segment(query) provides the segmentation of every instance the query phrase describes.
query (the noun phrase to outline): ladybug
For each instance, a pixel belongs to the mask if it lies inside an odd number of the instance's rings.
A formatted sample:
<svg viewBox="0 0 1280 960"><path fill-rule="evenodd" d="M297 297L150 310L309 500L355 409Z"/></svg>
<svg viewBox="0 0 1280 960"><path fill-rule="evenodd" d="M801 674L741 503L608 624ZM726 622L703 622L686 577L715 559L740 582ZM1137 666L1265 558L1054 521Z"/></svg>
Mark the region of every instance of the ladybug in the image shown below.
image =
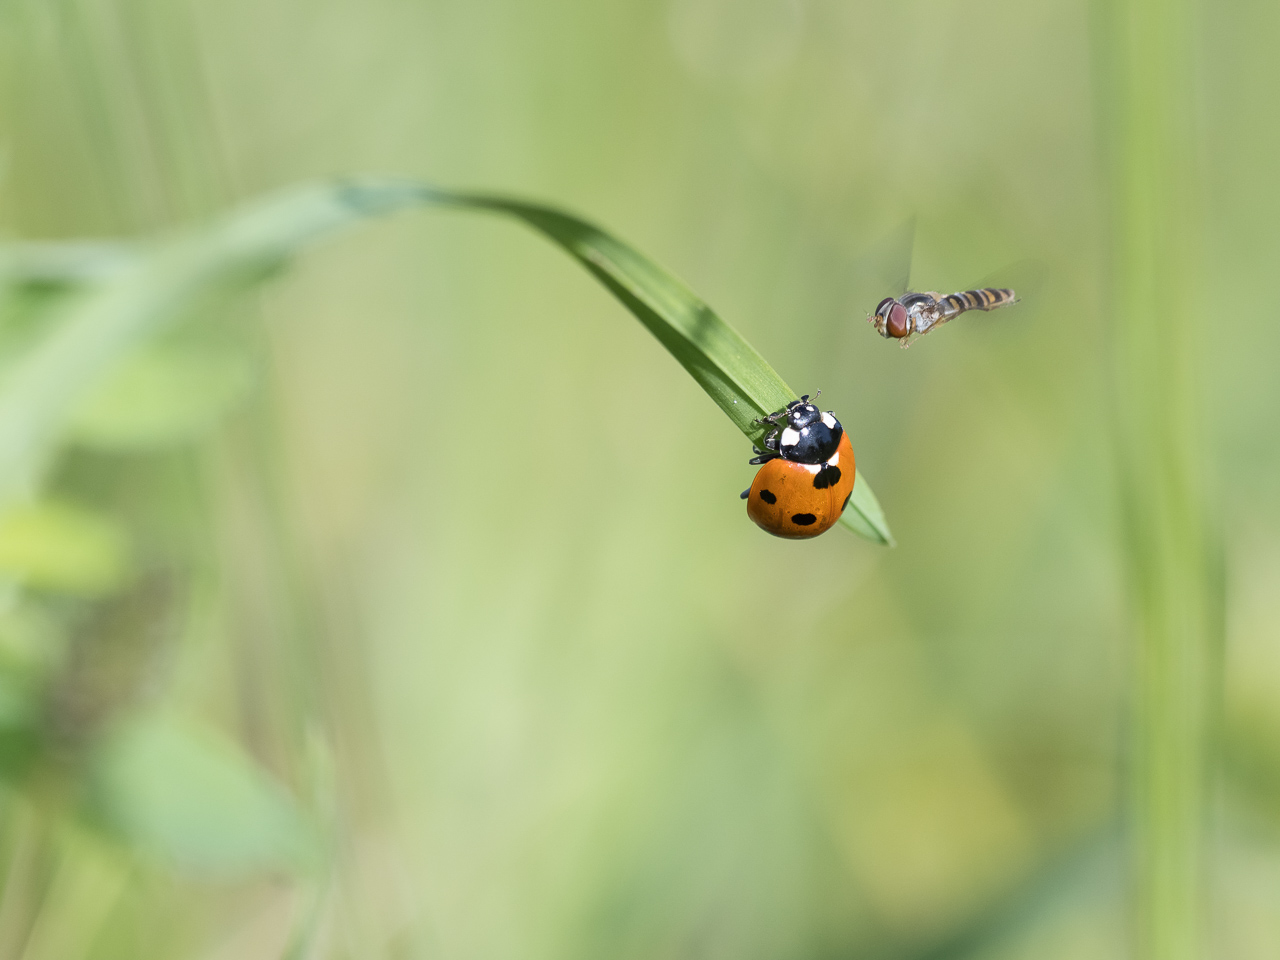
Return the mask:
<svg viewBox="0 0 1280 960"><path fill-rule="evenodd" d="M740 495L747 501L747 514L758 526L775 536L792 539L806 539L820 535L837 522L849 500L855 480L855 459L851 444L840 423L830 411L823 412L805 395L778 411L754 422L776 427L764 440L765 449L752 448L757 455L748 462L761 465L750 488Z"/></svg>

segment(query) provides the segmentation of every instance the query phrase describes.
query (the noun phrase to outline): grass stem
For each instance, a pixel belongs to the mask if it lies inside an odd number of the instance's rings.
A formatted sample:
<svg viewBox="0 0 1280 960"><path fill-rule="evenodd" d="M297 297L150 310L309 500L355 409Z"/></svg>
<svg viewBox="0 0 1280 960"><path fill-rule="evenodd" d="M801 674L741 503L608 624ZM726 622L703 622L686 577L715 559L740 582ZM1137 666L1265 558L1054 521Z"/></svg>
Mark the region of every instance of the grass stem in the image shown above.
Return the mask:
<svg viewBox="0 0 1280 960"><path fill-rule="evenodd" d="M1195 369L1197 195L1193 109L1192 9L1182 0L1118 0L1106 6L1099 36L1104 45L1100 105L1106 121L1112 212L1114 410L1126 558L1130 576L1135 640L1133 734L1130 783L1134 896L1135 956L1149 960L1191 960L1201 954L1201 871L1210 651L1215 630L1210 535L1200 456Z"/></svg>

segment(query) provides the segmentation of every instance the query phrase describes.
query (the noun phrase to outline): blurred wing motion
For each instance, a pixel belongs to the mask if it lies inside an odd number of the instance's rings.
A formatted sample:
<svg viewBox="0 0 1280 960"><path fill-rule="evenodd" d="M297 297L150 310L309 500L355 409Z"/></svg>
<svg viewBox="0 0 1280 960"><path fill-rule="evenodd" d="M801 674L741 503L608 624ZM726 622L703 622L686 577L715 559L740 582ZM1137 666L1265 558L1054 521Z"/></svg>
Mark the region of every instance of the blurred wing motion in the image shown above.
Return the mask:
<svg viewBox="0 0 1280 960"><path fill-rule="evenodd" d="M888 291L901 296L908 290L913 257L916 222L912 216L886 232L847 267L848 284L846 296L850 305L861 304Z"/></svg>

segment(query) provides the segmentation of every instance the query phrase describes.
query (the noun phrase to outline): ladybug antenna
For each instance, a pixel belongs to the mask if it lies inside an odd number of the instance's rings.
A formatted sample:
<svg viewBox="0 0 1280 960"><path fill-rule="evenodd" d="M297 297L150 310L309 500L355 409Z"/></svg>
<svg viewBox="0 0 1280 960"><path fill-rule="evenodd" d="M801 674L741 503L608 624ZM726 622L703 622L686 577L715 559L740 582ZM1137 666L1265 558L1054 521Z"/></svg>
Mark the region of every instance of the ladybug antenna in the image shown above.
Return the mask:
<svg viewBox="0 0 1280 960"><path fill-rule="evenodd" d="M812 400L816 401L821 394L821 390L819 387L812 396ZM807 396L802 399L808 401L811 399Z"/></svg>

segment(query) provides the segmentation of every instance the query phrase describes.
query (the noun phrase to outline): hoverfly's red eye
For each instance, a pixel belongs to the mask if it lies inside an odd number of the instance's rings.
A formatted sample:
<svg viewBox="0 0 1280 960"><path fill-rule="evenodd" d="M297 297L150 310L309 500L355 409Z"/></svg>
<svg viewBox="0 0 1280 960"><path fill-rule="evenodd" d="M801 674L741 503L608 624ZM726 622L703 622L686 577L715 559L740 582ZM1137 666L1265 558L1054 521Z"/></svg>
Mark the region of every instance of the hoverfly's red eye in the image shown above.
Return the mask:
<svg viewBox="0 0 1280 960"><path fill-rule="evenodd" d="M902 338L908 335L908 318L906 308L900 303L894 302L888 311L886 328L889 336L895 338Z"/></svg>
<svg viewBox="0 0 1280 960"><path fill-rule="evenodd" d="M880 315L884 315L884 308L889 304L893 302L895 298L889 297L885 297L877 306L875 310L875 314Z"/></svg>

